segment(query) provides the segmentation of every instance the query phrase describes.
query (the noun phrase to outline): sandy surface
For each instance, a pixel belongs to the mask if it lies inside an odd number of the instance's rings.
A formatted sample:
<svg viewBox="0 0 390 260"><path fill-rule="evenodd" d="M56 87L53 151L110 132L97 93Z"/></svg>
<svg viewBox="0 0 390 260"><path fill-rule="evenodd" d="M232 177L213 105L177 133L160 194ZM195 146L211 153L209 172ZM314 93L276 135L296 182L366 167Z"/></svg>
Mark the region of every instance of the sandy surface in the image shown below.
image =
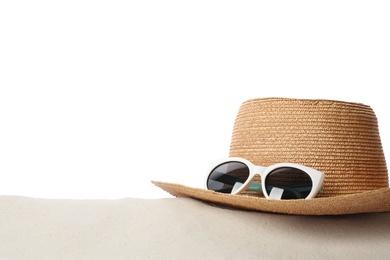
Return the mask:
<svg viewBox="0 0 390 260"><path fill-rule="evenodd" d="M112 200L61 200L37 199L24 197L0 196L0 259L234 259L268 259L272 258L285 259L387 259L390 255L390 213L365 214L338 216L298 216L229 210L211 206L195 200L183 198L174 198L155 200L132 199Z"/></svg>

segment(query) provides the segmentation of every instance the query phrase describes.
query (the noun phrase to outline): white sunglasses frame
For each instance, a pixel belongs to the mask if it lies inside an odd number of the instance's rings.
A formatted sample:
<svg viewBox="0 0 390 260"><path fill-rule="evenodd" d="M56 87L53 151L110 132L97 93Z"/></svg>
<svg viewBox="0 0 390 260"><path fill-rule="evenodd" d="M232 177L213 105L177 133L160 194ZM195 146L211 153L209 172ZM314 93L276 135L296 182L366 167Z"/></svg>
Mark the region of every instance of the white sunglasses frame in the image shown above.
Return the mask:
<svg viewBox="0 0 390 260"><path fill-rule="evenodd" d="M248 167L249 171L249 175L246 181L242 185L241 187L231 193L231 194L235 195L247 190L253 181L254 177L258 174L261 178L261 185L262 191L266 191L265 181L269 173L278 168L285 167L292 167L303 171L309 175L311 179L313 184L312 189L308 195L305 199L309 199L313 198L321 191L323 187L323 182L326 175L322 172L317 170L303 165L291 163L278 163L267 167L254 165L253 163L246 159L238 157L230 157L228 158L220 159L212 162L209 167L209 170L205 182L205 189L209 190L208 189L208 183L209 177L213 170L219 166L225 163L230 162L237 162L244 163ZM275 198L270 198L267 192L262 192L265 198L269 199L273 199Z"/></svg>

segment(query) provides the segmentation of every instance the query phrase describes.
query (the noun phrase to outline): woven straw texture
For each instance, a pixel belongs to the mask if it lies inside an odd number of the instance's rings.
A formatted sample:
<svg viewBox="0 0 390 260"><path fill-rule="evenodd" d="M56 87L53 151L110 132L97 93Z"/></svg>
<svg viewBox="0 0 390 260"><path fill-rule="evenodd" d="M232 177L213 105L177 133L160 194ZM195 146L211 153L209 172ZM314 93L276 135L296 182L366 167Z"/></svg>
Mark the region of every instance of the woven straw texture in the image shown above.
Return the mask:
<svg viewBox="0 0 390 260"><path fill-rule="evenodd" d="M388 187L388 174L378 129L377 119L372 109L368 106L361 104L327 100L305 100L270 98L250 100L244 103L239 110L234 126L230 151L230 156L243 157L258 165L268 166L279 162L290 162L306 165L318 169L326 174L324 190L316 197L325 197L358 193Z"/></svg>
<svg viewBox="0 0 390 260"><path fill-rule="evenodd" d="M388 186L388 172L379 134L377 119L373 110L365 104L328 100L288 99L283 98L266 98L249 100L243 103L238 112L234 126L230 149L230 156L246 158L256 165L268 166L277 163L286 162L302 164L319 170L325 173L324 190L313 199L283 200L268 200L257 193L249 192L238 195L224 194L202 189L188 187L178 184L159 182L152 182L157 186L177 197L189 197L202 200L213 204L232 208L290 214L311 215L328 215L379 212L390 212L390 190Z"/></svg>

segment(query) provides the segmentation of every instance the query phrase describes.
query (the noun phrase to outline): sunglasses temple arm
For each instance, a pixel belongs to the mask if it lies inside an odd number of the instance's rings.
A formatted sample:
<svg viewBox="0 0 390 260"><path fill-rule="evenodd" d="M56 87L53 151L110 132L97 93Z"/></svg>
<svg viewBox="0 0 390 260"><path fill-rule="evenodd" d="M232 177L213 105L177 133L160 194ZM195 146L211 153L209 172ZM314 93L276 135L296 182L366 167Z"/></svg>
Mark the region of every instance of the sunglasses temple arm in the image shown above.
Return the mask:
<svg viewBox="0 0 390 260"><path fill-rule="evenodd" d="M247 190L250 191L256 191L262 193L262 185L258 183L254 182L252 182L248 188Z"/></svg>

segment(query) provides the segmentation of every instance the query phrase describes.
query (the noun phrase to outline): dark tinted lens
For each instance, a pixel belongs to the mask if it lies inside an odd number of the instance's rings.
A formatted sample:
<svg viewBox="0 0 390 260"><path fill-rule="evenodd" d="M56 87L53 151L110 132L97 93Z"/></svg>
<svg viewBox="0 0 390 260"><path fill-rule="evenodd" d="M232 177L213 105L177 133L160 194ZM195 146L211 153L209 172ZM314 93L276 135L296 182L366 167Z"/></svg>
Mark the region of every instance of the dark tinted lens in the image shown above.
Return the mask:
<svg viewBox="0 0 390 260"><path fill-rule="evenodd" d="M207 184L207 188L218 192L227 193L231 193L234 185L238 186L243 184L248 178L249 174L249 168L244 163L238 162L228 162L223 164L222 164L213 169L208 178Z"/></svg>
<svg viewBox="0 0 390 260"><path fill-rule="evenodd" d="M295 168L289 167L282 167L275 170L268 174L265 181L266 192L270 198L274 198L275 194L282 193L281 198L280 195L276 195L276 198L284 199L295 199L306 198L312 190L312 181L309 175L305 172L301 170Z"/></svg>

